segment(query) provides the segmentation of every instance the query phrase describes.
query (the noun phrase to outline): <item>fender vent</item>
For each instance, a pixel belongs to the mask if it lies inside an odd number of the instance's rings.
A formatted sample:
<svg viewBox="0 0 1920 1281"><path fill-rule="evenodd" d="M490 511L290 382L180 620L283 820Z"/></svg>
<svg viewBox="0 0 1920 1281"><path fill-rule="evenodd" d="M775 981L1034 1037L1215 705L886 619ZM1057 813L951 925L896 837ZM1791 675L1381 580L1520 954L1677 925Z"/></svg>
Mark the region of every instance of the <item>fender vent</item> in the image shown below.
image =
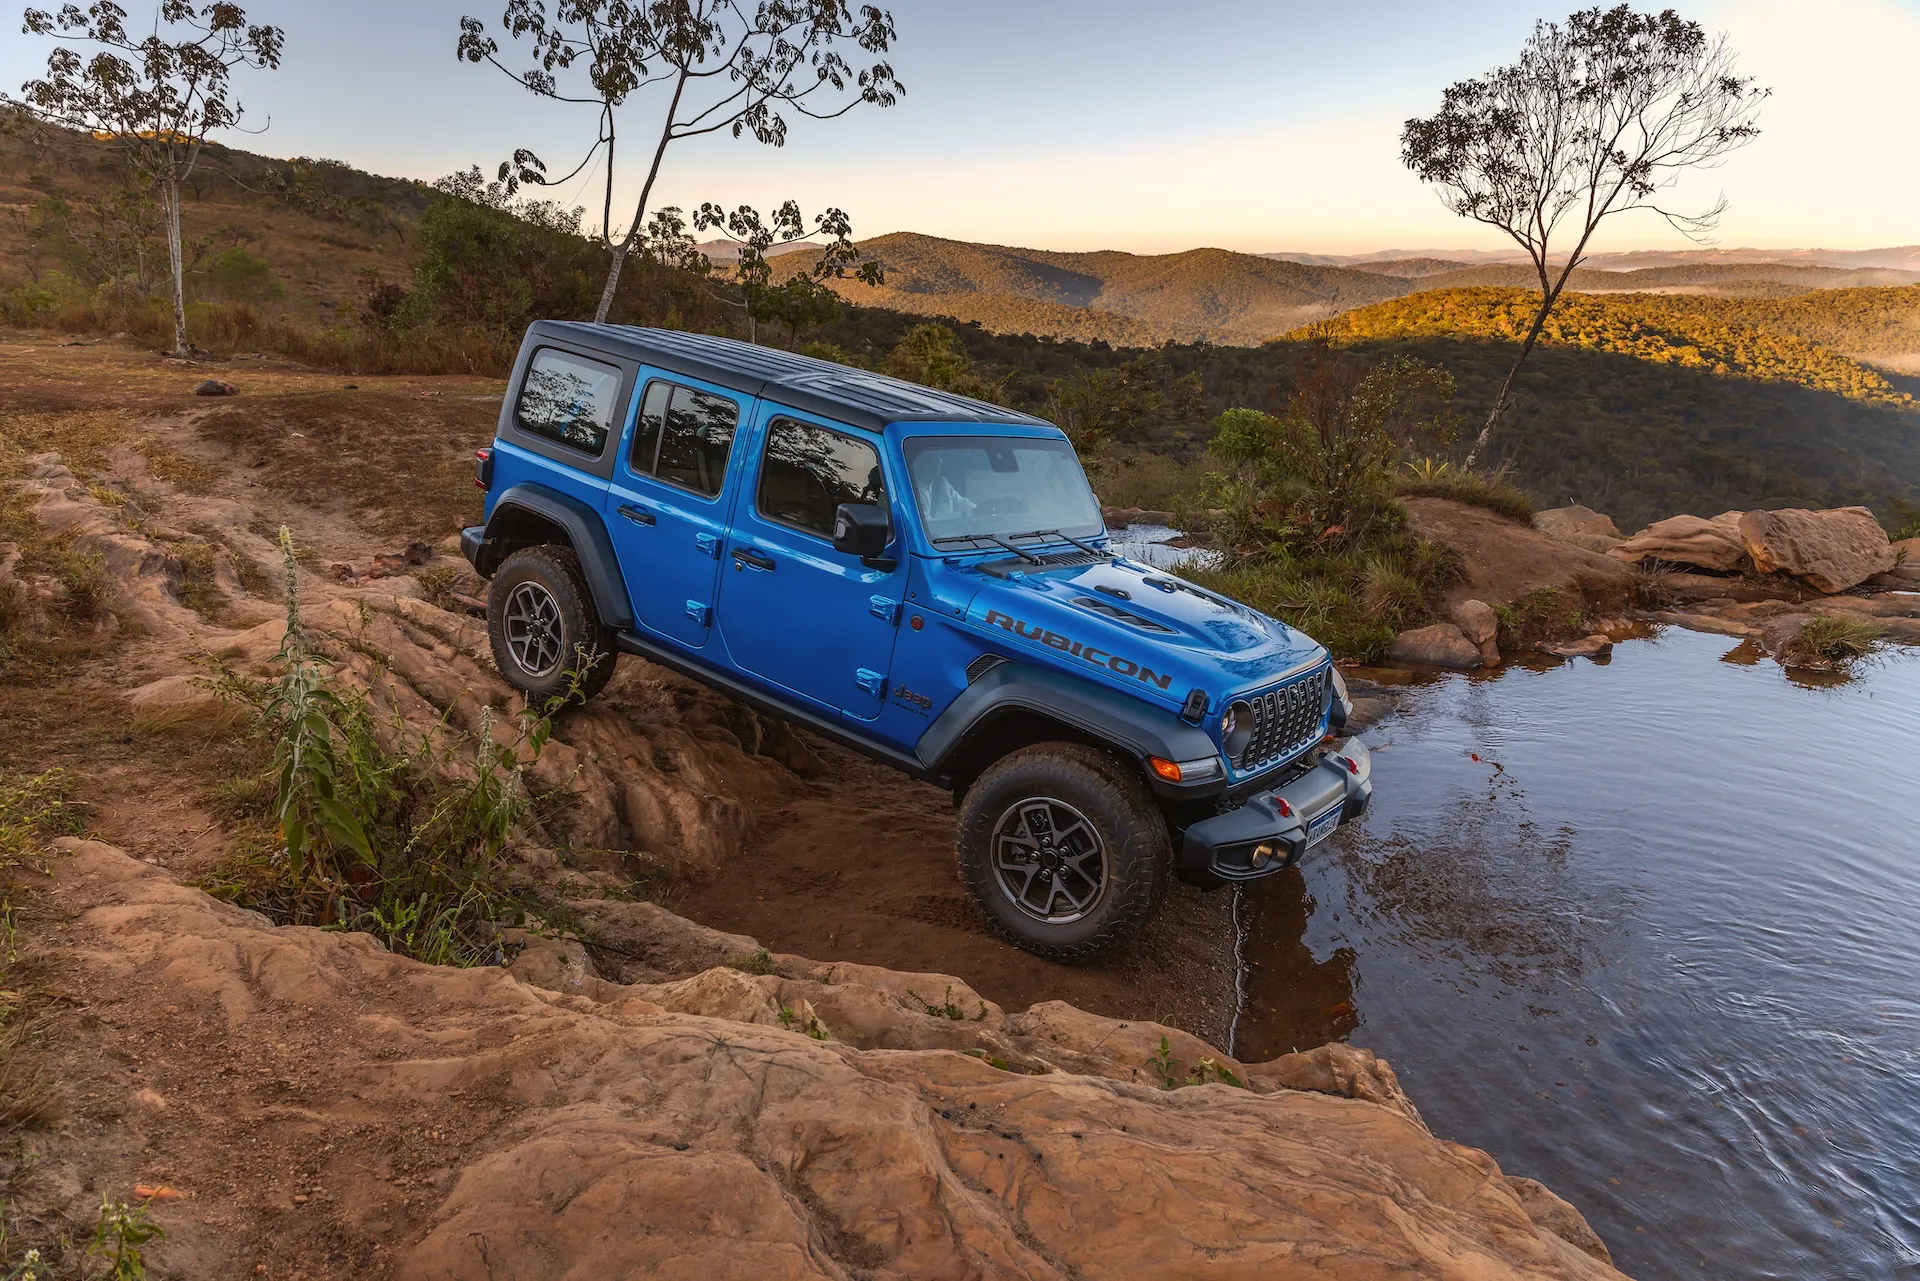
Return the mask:
<svg viewBox="0 0 1920 1281"><path fill-rule="evenodd" d="M1121 607L1109 601L1091 597L1074 598L1073 604L1144 630L1171 635L1175 629Z"/></svg>
<svg viewBox="0 0 1920 1281"><path fill-rule="evenodd" d="M999 666L1010 661L1002 656L990 653L979 656L966 669L967 684L971 685Z"/></svg>

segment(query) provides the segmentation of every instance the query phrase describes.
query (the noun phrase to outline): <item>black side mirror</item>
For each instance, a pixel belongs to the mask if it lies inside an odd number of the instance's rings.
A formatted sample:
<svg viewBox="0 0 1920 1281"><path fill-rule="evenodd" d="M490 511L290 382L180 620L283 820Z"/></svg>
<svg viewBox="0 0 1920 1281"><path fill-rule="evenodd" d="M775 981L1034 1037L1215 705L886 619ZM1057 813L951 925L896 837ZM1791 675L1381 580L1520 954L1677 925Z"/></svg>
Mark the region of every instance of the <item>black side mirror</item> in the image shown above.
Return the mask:
<svg viewBox="0 0 1920 1281"><path fill-rule="evenodd" d="M887 508L876 504L844 503L837 507L834 525L833 542L836 551L861 557L862 562L874 568L893 568L892 562L882 563L890 534L890 522Z"/></svg>

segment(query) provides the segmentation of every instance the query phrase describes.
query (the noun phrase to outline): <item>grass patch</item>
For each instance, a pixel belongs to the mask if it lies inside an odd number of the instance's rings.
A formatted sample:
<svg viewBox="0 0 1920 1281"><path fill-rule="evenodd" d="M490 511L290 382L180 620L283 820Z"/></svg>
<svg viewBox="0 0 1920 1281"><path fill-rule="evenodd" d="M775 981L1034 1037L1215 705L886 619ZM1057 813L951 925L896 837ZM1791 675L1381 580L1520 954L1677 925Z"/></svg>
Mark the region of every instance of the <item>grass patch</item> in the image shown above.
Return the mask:
<svg viewBox="0 0 1920 1281"><path fill-rule="evenodd" d="M1545 587L1534 590L1511 604L1494 606L1499 628L1497 643L1503 654L1529 651L1542 642L1557 641L1590 634L1584 602L1576 595L1569 594L1556 587Z"/></svg>
<svg viewBox="0 0 1920 1281"><path fill-rule="evenodd" d="M0 567L13 554L12 565L0 572L0 670L8 681L36 681L59 665L90 654L94 635L114 612L120 590L101 556L81 548L70 534L52 534L34 517L27 499L19 490L0 485Z"/></svg>
<svg viewBox="0 0 1920 1281"><path fill-rule="evenodd" d="M1881 626L1865 619L1834 614L1814 616L1780 650L1779 659L1783 665L1807 669L1844 671L1877 650L1885 633Z"/></svg>
<svg viewBox="0 0 1920 1281"><path fill-rule="evenodd" d="M1442 498L1480 507L1520 524L1531 526L1536 509L1524 493L1500 475L1488 475L1456 469L1444 464L1430 469L1410 470L1395 482L1400 496Z"/></svg>

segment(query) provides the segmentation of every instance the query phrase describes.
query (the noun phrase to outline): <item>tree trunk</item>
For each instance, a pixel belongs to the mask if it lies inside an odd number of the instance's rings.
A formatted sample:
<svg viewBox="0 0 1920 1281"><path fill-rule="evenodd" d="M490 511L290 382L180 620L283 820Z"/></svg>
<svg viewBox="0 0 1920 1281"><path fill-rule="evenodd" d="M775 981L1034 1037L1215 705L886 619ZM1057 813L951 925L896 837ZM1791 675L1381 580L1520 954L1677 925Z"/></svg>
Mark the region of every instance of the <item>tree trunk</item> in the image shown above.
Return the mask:
<svg viewBox="0 0 1920 1281"><path fill-rule="evenodd" d="M1526 337L1521 350L1509 370L1500 388L1486 422L1476 438L1465 460L1464 467L1471 472L1477 459L1488 446L1500 417L1504 412L1517 374L1536 343L1557 299L1556 294L1544 298Z"/></svg>
<svg viewBox="0 0 1920 1281"><path fill-rule="evenodd" d="M629 244L624 242L612 248L612 260L601 297L594 316L594 323L605 323L614 300L625 260L629 252Z"/></svg>
<svg viewBox="0 0 1920 1281"><path fill-rule="evenodd" d="M164 193L175 332L174 356L187 356L189 351L184 304L184 277L180 195L177 181L169 178L164 184Z"/></svg>

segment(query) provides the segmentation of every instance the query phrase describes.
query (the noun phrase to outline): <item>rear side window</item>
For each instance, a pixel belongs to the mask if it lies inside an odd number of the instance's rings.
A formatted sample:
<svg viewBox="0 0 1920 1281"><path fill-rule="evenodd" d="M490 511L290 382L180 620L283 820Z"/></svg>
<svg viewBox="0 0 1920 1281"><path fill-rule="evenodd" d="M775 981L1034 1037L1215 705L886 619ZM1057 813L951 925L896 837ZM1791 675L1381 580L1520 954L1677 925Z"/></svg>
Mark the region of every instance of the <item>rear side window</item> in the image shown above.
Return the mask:
<svg viewBox="0 0 1920 1281"><path fill-rule="evenodd" d="M632 470L709 497L717 495L722 488L739 414L737 402L715 394L656 380L647 387L635 430L628 463Z"/></svg>
<svg viewBox="0 0 1920 1281"><path fill-rule="evenodd" d="M619 368L553 349L539 349L532 358L514 415L520 429L598 457L603 451L610 432L622 375Z"/></svg>
<svg viewBox="0 0 1920 1281"><path fill-rule="evenodd" d="M784 418L771 423L760 474L756 507L766 519L827 538L832 537L836 508L843 503L867 503L885 506L888 500L878 455L872 444L841 432Z"/></svg>

